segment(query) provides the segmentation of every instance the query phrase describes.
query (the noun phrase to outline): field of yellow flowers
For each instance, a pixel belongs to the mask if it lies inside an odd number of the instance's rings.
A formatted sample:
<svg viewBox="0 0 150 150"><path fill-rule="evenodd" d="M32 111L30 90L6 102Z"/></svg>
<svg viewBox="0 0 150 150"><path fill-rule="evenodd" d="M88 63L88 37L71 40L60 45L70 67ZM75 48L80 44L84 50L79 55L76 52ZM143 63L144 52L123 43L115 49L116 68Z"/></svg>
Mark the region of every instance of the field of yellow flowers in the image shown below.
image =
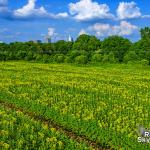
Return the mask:
<svg viewBox="0 0 150 150"><path fill-rule="evenodd" d="M35 120L25 115L20 111L16 111L11 109L9 109L3 106L0 106L0 123L1 127L0 134L1 135L0 142L0 147L5 150L10 149L15 150L13 149L19 150L26 149L24 150L31 149L48 150L52 150L59 149L57 150L69 149L67 150L74 149L79 149L84 150L82 149L90 150L85 144L79 143L70 139L61 133L56 130L55 128L51 127L48 126L48 125Z"/></svg>
<svg viewBox="0 0 150 150"><path fill-rule="evenodd" d="M142 143L138 142L137 126L141 125L150 130L150 68L138 66L138 67L123 65L104 65L96 67L89 66L83 67L75 66L64 64L46 64L23 62L0 62L0 100L6 103L15 105L17 107L43 116L53 121L57 124L62 126L66 129L71 131L79 136L84 136L88 139L95 142L100 145L114 149L125 149L145 150L150 149L150 143ZM76 145L80 146L76 149L87 149L85 144L77 144L69 139L60 134L55 133L51 133L51 129L44 129L42 123L33 121L26 116L20 113L0 107L1 111L0 116L2 127L0 129L1 134L3 135L0 142L0 146L16 148L15 146L23 146L23 147L31 145L36 149L45 146L45 149L52 148L65 149L62 145L67 147L72 146L71 149L75 149ZM55 141L50 143L49 145L49 140Z"/></svg>

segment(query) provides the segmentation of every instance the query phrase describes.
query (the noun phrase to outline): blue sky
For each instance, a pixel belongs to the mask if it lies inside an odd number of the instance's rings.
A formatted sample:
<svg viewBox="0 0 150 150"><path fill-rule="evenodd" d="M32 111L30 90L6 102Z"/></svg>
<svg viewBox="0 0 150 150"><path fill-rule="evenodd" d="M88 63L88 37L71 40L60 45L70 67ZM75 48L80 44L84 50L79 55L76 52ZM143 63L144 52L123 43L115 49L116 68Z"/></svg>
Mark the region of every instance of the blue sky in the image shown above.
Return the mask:
<svg viewBox="0 0 150 150"><path fill-rule="evenodd" d="M67 40L69 34L75 39L80 35L84 33L97 36L100 40L110 35L116 35L123 36L133 41L139 40L140 36L139 31L141 27L150 26L150 2L147 0L137 0L133 1L125 0L127 1L111 0L54 0L56 1L50 0L0 0L0 41L9 42L20 41L39 40L37 39L43 40L46 35L50 36L53 41L62 40L60 39Z"/></svg>

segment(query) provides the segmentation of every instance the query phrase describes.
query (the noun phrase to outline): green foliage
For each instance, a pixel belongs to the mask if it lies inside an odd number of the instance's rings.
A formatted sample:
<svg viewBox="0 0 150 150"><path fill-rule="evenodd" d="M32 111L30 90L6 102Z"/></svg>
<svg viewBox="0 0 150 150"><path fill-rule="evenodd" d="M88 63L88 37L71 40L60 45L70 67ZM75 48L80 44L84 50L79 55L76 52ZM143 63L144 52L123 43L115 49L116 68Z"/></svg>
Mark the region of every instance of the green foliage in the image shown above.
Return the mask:
<svg viewBox="0 0 150 150"><path fill-rule="evenodd" d="M64 60L65 63L72 63L72 60L70 56L66 56Z"/></svg>
<svg viewBox="0 0 150 150"><path fill-rule="evenodd" d="M14 53L12 52L10 52L7 57L7 60L15 60L16 58ZM25 56L22 58L23 59Z"/></svg>
<svg viewBox="0 0 150 150"><path fill-rule="evenodd" d="M75 50L71 51L67 54L71 57L69 58L73 60L76 59L74 58L80 55L79 51Z"/></svg>
<svg viewBox="0 0 150 150"><path fill-rule="evenodd" d="M108 63L109 62L109 58L107 54L104 54L103 56L102 63Z"/></svg>
<svg viewBox="0 0 150 150"><path fill-rule="evenodd" d="M108 62L110 63L114 63L118 62L117 57L116 59L113 52L110 52L108 56Z"/></svg>
<svg viewBox="0 0 150 150"><path fill-rule="evenodd" d="M144 27L146 28L141 29L141 40L138 41L134 43L132 43L127 39L124 38L120 36L110 36L103 40L102 42L94 36L92 36L84 34L79 36L75 42L67 42L63 40L58 41L54 43L33 43L32 41L26 42L16 42L8 44L2 43L0 43L0 61L15 60L26 60L31 61L29 60L41 61L47 63L53 62L62 63L64 62L73 63L81 59L81 58L77 56L86 56L86 60L85 63L89 62L89 61L93 62L114 63L120 63L124 62L126 63L131 62L135 62L135 61L140 63L140 61L145 59L149 61L150 61L150 28L148 27Z"/></svg>
<svg viewBox="0 0 150 150"><path fill-rule="evenodd" d="M56 54L54 57L54 61L58 63L63 63L65 58L66 57L62 54Z"/></svg>
<svg viewBox="0 0 150 150"><path fill-rule="evenodd" d="M43 58L42 55L38 54L34 54L33 58L37 61L42 61Z"/></svg>
<svg viewBox="0 0 150 150"><path fill-rule="evenodd" d="M93 62L102 62L103 57L102 54L93 54L91 60Z"/></svg>
<svg viewBox="0 0 150 150"><path fill-rule="evenodd" d="M75 59L75 63L80 64L86 64L88 61L88 57L84 55L80 55L79 57L78 55Z"/></svg>
<svg viewBox="0 0 150 150"><path fill-rule="evenodd" d="M85 143L79 143L74 140L73 140L68 137L63 133L57 130L56 128L52 127L45 123L39 120L35 120L31 115L29 116L23 112L21 111L16 111L13 109L7 108L2 105L0 105L0 114L4 114L0 116L0 121L1 126L0 131L1 136L0 137L0 144L1 150L16 149L20 150L22 149L26 150L30 149L35 150L56 150L54 149L61 150L65 149L72 150L82 150L87 149L85 150L89 150L91 149L87 147Z"/></svg>
<svg viewBox="0 0 150 150"><path fill-rule="evenodd" d="M32 60L33 60L33 54L30 50L27 54L27 57L26 55L25 60L29 61Z"/></svg>
<svg viewBox="0 0 150 150"><path fill-rule="evenodd" d="M103 146L111 146L105 149L125 149L146 150L150 149L150 145L147 143L142 144L137 142L137 135L135 135L135 131L137 128L136 124L143 124L144 127L149 129L149 99L148 97L150 85L150 70L148 66L122 65L104 65L97 67L92 66L82 67L78 67L73 65L33 63L27 62L14 62L1 62L0 65L1 88L0 95L0 100L5 102L5 104L13 104L17 107L17 110L25 111L25 115L19 111L17 113L9 113L6 105L3 110L0 104L0 136L0 143L1 149L31 149L52 150L59 149L57 144L57 142L62 141L65 150L84 150L88 148L84 147L79 147L80 142L74 145L72 139L70 142L58 132L60 128L77 134L82 137L86 137L90 141L94 140L95 141ZM42 125L48 123L44 121L43 118L49 119L53 121L55 126L58 123L59 127L55 129L51 129L51 125L47 127ZM36 119L27 116L29 111L30 115L40 116L35 118L43 121L33 121ZM56 146L53 149L50 145Z"/></svg>
<svg viewBox="0 0 150 150"><path fill-rule="evenodd" d="M105 63L115 63L119 61L117 60L112 52L108 53L110 54L104 54L103 57L102 62Z"/></svg>
<svg viewBox="0 0 150 150"><path fill-rule="evenodd" d="M140 62L140 64L145 66L149 65L150 62L148 60L144 59L143 58Z"/></svg>
<svg viewBox="0 0 150 150"><path fill-rule="evenodd" d="M46 55L43 55L42 61L45 63L51 62L50 59L50 55L44 54Z"/></svg>
<svg viewBox="0 0 150 150"><path fill-rule="evenodd" d="M29 56L32 57L32 55L30 51L28 53L25 51L23 51L19 50L16 54L17 59L21 60L25 58L26 58L27 55L31 55ZM11 53L11 59L13 54L14 53ZM32 59L32 58L31 57L31 59Z"/></svg>
<svg viewBox="0 0 150 150"><path fill-rule="evenodd" d="M150 42L150 27L147 27L143 28L140 30L141 34L141 39L149 40Z"/></svg>
<svg viewBox="0 0 150 150"><path fill-rule="evenodd" d="M59 40L61 41L56 42L54 46L55 46L55 52L58 54L67 54L69 50L70 51L72 48L72 42L67 42L63 40Z"/></svg>
<svg viewBox="0 0 150 150"><path fill-rule="evenodd" d="M132 45L130 49L130 51L135 51L139 60L146 59L150 60L150 42L146 41L148 40L142 39Z"/></svg>
<svg viewBox="0 0 150 150"><path fill-rule="evenodd" d="M6 55L4 53L0 53L0 59L1 61L5 61L6 59Z"/></svg>
<svg viewBox="0 0 150 150"><path fill-rule="evenodd" d="M130 61L131 62L138 61L138 56L135 51L129 51L129 53L128 51L124 57L124 62L127 63Z"/></svg>
<svg viewBox="0 0 150 150"><path fill-rule="evenodd" d="M73 45L72 49L75 50L81 51L82 50L89 52L95 51L100 48L101 44L100 40L99 40L94 36L92 36L84 34L82 35L80 35L77 39Z"/></svg>
<svg viewBox="0 0 150 150"><path fill-rule="evenodd" d="M123 60L124 55L129 49L131 45L131 42L127 39L122 38L124 37L116 36L111 36L105 39L104 40L102 43L102 47L103 53L108 54L111 52L114 54L115 58L117 58L119 61L120 62L124 61Z"/></svg>

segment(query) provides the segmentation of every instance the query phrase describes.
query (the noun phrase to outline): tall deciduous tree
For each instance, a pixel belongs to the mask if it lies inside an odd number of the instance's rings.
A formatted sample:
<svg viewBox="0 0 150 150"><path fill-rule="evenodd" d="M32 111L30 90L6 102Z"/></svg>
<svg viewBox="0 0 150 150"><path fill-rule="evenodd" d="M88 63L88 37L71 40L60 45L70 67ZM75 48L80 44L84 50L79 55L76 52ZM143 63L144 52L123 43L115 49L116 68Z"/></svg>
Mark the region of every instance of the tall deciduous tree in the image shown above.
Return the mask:
<svg viewBox="0 0 150 150"><path fill-rule="evenodd" d="M140 30L141 34L141 39L149 40L150 42L150 28L148 27L144 27L146 28L143 28Z"/></svg>
<svg viewBox="0 0 150 150"><path fill-rule="evenodd" d="M77 39L73 45L73 49L72 47L73 50L81 51L83 50L88 52L92 52L98 50L100 48L101 44L100 40L95 37L96 36L92 36L84 34L82 35L80 35Z"/></svg>
<svg viewBox="0 0 150 150"><path fill-rule="evenodd" d="M102 43L102 49L104 54L109 54L111 52L114 54L115 58L116 58L120 61L118 62L122 62L123 60L124 55L129 49L132 44L129 40L119 36L109 36L108 38L104 39L104 41Z"/></svg>

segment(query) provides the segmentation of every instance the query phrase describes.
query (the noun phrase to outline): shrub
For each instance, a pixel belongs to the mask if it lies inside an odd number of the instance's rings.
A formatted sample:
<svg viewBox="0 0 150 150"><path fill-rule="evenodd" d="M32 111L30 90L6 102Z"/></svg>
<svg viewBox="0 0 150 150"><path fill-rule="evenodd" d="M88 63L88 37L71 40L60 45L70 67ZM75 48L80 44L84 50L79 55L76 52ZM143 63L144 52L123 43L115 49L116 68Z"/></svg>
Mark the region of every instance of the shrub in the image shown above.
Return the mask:
<svg viewBox="0 0 150 150"><path fill-rule="evenodd" d="M138 59L138 57L136 53L134 52L136 51L129 51L124 57L124 61L125 63L137 61Z"/></svg>
<svg viewBox="0 0 150 150"><path fill-rule="evenodd" d="M71 57L67 56L66 56L64 60L64 62L69 63L73 62L72 61Z"/></svg>
<svg viewBox="0 0 150 150"><path fill-rule="evenodd" d="M50 62L50 56L46 54L45 55L44 54L42 59L44 63L46 63Z"/></svg>
<svg viewBox="0 0 150 150"><path fill-rule="evenodd" d="M91 61L94 62L101 62L103 58L101 54L95 54L93 55L92 56Z"/></svg>
<svg viewBox="0 0 150 150"><path fill-rule="evenodd" d="M80 64L86 64L88 61L88 57L84 55L80 55L79 57L78 55L75 59L75 63Z"/></svg>
<svg viewBox="0 0 150 150"><path fill-rule="evenodd" d="M37 61L41 61L43 59L42 55L38 54L36 54L32 57Z"/></svg>
<svg viewBox="0 0 150 150"><path fill-rule="evenodd" d="M27 54L27 57L26 55L25 60L29 61L32 60L33 60L33 54L30 50Z"/></svg>
<svg viewBox="0 0 150 150"><path fill-rule="evenodd" d="M110 52L108 56L108 59L109 63L115 63L119 61L115 58L114 53Z"/></svg>
<svg viewBox="0 0 150 150"><path fill-rule="evenodd" d="M109 58L107 54L106 53L103 57L102 62L104 63L108 63L109 62Z"/></svg>
<svg viewBox="0 0 150 150"><path fill-rule="evenodd" d="M142 59L140 62L141 65L149 65L149 61L145 59Z"/></svg>
<svg viewBox="0 0 150 150"><path fill-rule="evenodd" d="M74 50L72 51L71 51L68 53L70 58L73 60L76 59L74 58L80 55L79 51L75 50Z"/></svg>
<svg viewBox="0 0 150 150"><path fill-rule="evenodd" d="M54 57L54 61L58 63L63 63L64 61L65 56L62 54L56 54Z"/></svg>

